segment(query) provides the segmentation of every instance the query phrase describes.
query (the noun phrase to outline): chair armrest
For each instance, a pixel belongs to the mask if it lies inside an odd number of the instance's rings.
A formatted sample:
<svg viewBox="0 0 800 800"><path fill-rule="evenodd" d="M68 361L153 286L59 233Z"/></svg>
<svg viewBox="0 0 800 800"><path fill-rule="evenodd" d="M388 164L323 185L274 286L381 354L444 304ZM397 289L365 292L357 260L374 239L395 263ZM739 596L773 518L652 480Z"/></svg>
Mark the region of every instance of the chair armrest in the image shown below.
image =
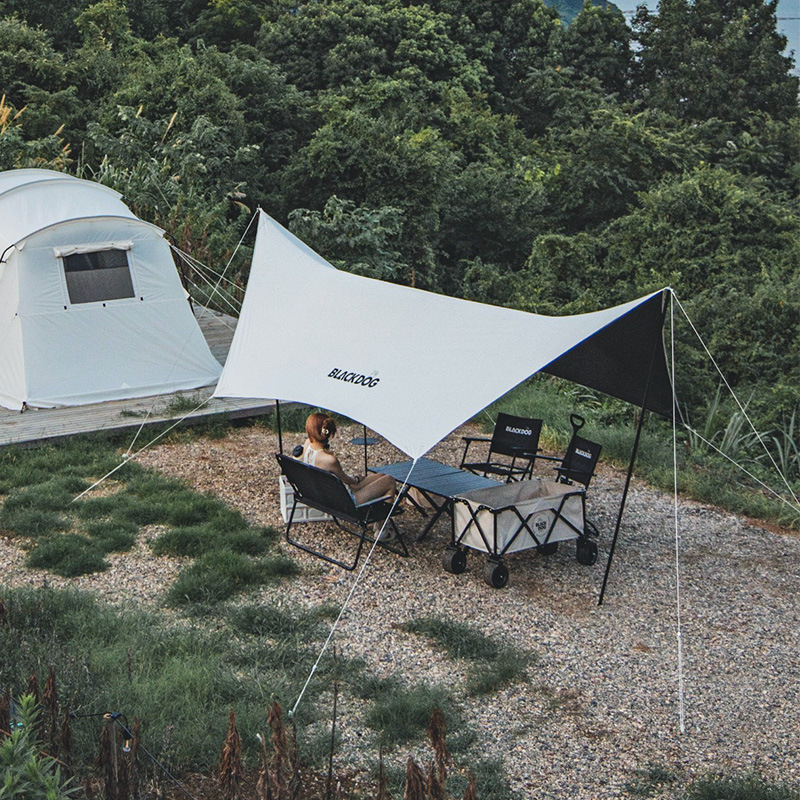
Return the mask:
<svg viewBox="0 0 800 800"><path fill-rule="evenodd" d="M531 459L539 457L538 453L540 452L540 448L535 452L527 450L523 448L510 448L516 457L523 457Z"/></svg>
<svg viewBox="0 0 800 800"><path fill-rule="evenodd" d="M476 442L490 442L492 438L486 437L475 437L461 436L462 440L467 443Z"/></svg>
<svg viewBox="0 0 800 800"><path fill-rule="evenodd" d="M551 461L556 461L560 462L563 460L562 457L556 456L551 456L538 454L537 457L539 459Z"/></svg>
<svg viewBox="0 0 800 800"><path fill-rule="evenodd" d="M388 494L381 497L370 500L355 506L357 508L363 508L377 503L384 502L384 501L389 502L392 498L392 494Z"/></svg>

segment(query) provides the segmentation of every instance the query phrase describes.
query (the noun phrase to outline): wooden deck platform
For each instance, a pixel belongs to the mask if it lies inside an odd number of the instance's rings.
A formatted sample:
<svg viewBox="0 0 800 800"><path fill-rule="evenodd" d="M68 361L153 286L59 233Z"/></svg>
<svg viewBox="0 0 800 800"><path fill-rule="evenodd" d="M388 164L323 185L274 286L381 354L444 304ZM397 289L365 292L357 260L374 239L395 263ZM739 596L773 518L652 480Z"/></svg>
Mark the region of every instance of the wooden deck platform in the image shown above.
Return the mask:
<svg viewBox="0 0 800 800"><path fill-rule="evenodd" d="M62 437L97 431L135 431L142 427L187 417L181 424L191 424L222 414L231 419L251 417L267 413L274 408L274 402L266 403L262 400L234 400L210 399L214 386L192 391L119 401L109 401L79 406L50 409L30 409L20 412L0 408L0 445L16 443L38 443ZM195 305L195 315L212 352L217 360L224 364L237 322L235 318Z"/></svg>

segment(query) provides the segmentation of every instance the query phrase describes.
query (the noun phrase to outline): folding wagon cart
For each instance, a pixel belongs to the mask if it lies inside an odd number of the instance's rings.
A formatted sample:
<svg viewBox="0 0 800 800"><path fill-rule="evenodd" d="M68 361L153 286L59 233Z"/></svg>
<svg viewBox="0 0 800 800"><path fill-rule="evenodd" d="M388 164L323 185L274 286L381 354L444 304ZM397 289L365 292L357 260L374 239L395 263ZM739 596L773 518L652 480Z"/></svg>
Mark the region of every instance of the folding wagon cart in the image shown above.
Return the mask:
<svg viewBox="0 0 800 800"><path fill-rule="evenodd" d="M467 547L489 555L483 578L493 588L501 588L508 583L508 569L503 559L506 554L535 548L544 555L555 553L561 541L576 540L576 557L580 564L591 565L597 561L598 547L592 536L596 535L595 527L585 521L585 488L540 478L469 492L454 498L451 542L443 556L443 565L447 571L458 574L466 569Z"/></svg>

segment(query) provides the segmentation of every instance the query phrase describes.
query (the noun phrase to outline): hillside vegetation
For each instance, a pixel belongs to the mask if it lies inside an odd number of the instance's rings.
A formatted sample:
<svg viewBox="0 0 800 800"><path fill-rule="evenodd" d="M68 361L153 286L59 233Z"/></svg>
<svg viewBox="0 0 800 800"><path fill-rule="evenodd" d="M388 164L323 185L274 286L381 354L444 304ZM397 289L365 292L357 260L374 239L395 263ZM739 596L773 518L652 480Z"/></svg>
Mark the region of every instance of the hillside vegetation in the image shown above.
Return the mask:
<svg viewBox="0 0 800 800"><path fill-rule="evenodd" d="M629 26L619 10L586 5L568 26L541 0L431 0L425 4L398 0L128 0L69 0L55 5L25 0L0 0L0 170L33 165L65 170L118 188L139 215L165 228L178 246L217 270L225 265L259 205L336 264L360 273L473 299L549 314L575 313L617 303L672 285L762 432L787 430L800 402L800 308L798 82L776 26L775 4L754 0L664 0L656 13L641 9ZM679 397L693 419L714 395L719 381L687 334L680 334ZM228 273L240 290L245 283L248 260L245 246Z"/></svg>

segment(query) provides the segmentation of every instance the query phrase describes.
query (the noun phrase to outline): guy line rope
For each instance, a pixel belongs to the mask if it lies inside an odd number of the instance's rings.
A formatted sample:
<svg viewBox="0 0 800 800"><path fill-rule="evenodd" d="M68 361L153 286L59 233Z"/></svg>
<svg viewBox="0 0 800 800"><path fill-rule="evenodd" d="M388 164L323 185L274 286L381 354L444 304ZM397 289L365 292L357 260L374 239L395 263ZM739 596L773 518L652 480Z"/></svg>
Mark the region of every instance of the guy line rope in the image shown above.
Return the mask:
<svg viewBox="0 0 800 800"><path fill-rule="evenodd" d="M129 461L134 459L143 452L193 414L199 410L211 400L211 396L209 396L142 447L133 454L132 450L134 445L145 425L152 413L153 408L150 409L135 434L127 450L122 456L122 460L119 464L74 498L72 502L79 500L101 484L109 477L119 470ZM222 281L226 280L225 275L249 230L258 215L256 212L251 218L245 230L221 273L217 273L218 277L217 283L213 287L209 302L218 291ZM190 258L177 248L171 245L172 249L183 257ZM173 368L177 363L177 356ZM188 339L184 346L188 344Z"/></svg>
<svg viewBox="0 0 800 800"><path fill-rule="evenodd" d="M335 633L368 565L383 532L400 498L419 459L415 458L411 467L400 489L396 495L390 511L375 538L363 564L354 579L349 592L336 618L315 662L312 667L297 699L289 714L290 719L294 716L319 665L323 656L331 642Z"/></svg>

